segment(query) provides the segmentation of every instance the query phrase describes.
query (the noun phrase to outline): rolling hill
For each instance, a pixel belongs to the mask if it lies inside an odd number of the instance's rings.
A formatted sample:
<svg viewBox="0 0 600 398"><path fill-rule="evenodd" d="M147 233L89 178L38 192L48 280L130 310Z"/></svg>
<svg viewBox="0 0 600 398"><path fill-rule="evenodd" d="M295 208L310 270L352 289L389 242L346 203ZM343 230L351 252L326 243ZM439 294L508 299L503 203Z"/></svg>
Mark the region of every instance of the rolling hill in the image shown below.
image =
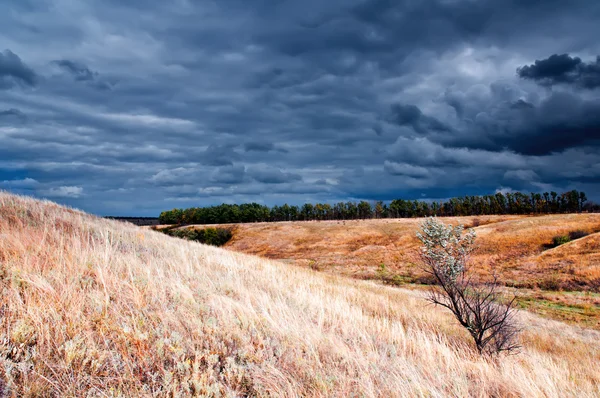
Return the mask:
<svg viewBox="0 0 600 398"><path fill-rule="evenodd" d="M473 227L477 233L477 249L471 258L472 270L484 277L496 273L504 284L517 294L521 306L551 318L600 329L600 228L600 214L563 214L539 216L513 216L444 217L443 222ZM230 249L334 274L379 281L404 287L417 288L432 281L421 268L418 256L419 242L415 235L423 219L382 219L376 220L287 222L221 225L234 230L234 238L224 246ZM552 249L553 237L580 230L589 235ZM181 228L206 228L198 225Z"/></svg>
<svg viewBox="0 0 600 398"><path fill-rule="evenodd" d="M479 273L497 272L511 286L521 287L560 288L568 290L600 291L600 214L566 214L541 216L500 216L454 217L442 218L445 222L473 227L477 233L477 250L472 257L472 262ZM420 282L424 276L418 264L418 250L419 242L415 235L423 219L383 219L377 220L288 222L270 223L236 224L234 238L225 246L233 250L302 265L310 265L314 268L364 279L377 277L381 264L402 280L408 282ZM567 234L580 229L590 235L553 249L548 248L554 236Z"/></svg>
<svg viewBox="0 0 600 398"><path fill-rule="evenodd" d="M420 293L307 269L259 257L185 241L123 223L98 218L48 202L0 193L0 320L0 395L17 396L317 396L427 396L431 397L468 396L559 396L590 397L600 395L600 332L548 320L523 311L519 318L525 328L520 354L494 359L477 356L466 334L447 313L426 304ZM318 242L306 241L306 248L317 247ZM587 251L584 243L572 250ZM240 240L230 244L240 250ZM339 250L330 240L331 251Z"/></svg>

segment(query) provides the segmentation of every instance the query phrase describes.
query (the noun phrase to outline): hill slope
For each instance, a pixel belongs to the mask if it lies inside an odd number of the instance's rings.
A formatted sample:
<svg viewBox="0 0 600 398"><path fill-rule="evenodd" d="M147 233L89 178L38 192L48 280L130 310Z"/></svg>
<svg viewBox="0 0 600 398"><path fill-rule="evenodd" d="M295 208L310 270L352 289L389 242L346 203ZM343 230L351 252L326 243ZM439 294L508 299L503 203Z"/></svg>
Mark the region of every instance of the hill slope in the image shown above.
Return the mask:
<svg viewBox="0 0 600 398"><path fill-rule="evenodd" d="M174 239L162 234L113 221L99 219L49 203L0 193L0 284L2 292L0 335L0 386L8 396L142 396L187 395L230 396L530 396L594 396L600 394L600 375L596 368L600 360L599 333L541 319L523 312L523 353L494 362L477 357L466 336L446 313L426 305L419 294L331 276L255 257Z"/></svg>
<svg viewBox="0 0 600 398"><path fill-rule="evenodd" d="M385 264L387 270L406 282L422 282L424 275L417 263L419 242L415 235L423 219L383 219L379 220L299 222L238 224L233 240L225 246L238 251L274 259L289 261L302 265L312 264L317 268L335 273L367 279L377 278L380 264ZM477 233L477 250L472 257L476 271L488 274L492 269L511 285L521 287L564 288L570 290L581 290L600 291L600 240L598 235L586 238L587 246L580 250L577 241L566 245L560 251L561 255L551 256L546 247L555 235L563 235L576 230L592 233L600 231L600 214L567 214L530 217L526 216L500 216L454 217L443 218L444 222L474 226Z"/></svg>
<svg viewBox="0 0 600 398"><path fill-rule="evenodd" d="M497 273L506 285L516 288L519 305L547 317L600 330L600 232L600 214L562 214L539 216L511 216L444 217L443 222L474 227L477 233L477 249L471 258L472 270L484 276ZM421 268L418 256L420 243L415 235L424 219L382 219L376 220L256 223L232 225L235 230L233 239L225 245L228 249L304 266L333 274L349 276L360 279L373 279L401 286L411 283L430 283L430 278ZM579 230L592 234L554 249L547 248L555 236ZM182 228L204 228L203 225Z"/></svg>

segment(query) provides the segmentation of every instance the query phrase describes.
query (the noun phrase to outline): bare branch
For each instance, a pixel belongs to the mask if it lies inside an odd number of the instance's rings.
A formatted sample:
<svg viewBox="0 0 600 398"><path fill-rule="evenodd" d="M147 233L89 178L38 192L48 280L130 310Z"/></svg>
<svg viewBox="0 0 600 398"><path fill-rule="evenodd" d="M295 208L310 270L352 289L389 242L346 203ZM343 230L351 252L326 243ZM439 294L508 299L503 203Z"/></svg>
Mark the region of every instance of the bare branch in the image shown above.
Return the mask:
<svg viewBox="0 0 600 398"><path fill-rule="evenodd" d="M445 225L434 218L429 218L423 223L421 232L416 235L423 243L421 255L425 271L434 277L438 287L431 290L427 298L431 303L444 307L451 311L462 326L466 328L473 339L480 354L496 354L502 352L513 352L519 348L518 337L521 330L515 323L516 305L515 296L504 303L496 274L491 281L481 283L469 271L467 260L474 247L475 234L472 229L464 235L462 226L454 227Z"/></svg>

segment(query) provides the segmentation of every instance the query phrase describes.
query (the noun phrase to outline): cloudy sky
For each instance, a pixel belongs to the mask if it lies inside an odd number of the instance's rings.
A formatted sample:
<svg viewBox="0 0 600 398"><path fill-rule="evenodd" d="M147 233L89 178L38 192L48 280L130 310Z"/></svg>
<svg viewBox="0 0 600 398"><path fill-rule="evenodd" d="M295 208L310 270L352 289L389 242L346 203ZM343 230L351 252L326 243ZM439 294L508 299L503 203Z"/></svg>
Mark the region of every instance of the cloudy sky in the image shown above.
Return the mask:
<svg viewBox="0 0 600 398"><path fill-rule="evenodd" d="M102 215L157 215L162 209L251 201L274 204L357 199L436 198L510 190L533 191L579 189L600 202L600 2L596 0L184 0L1 0L0 17L0 189L50 199Z"/></svg>

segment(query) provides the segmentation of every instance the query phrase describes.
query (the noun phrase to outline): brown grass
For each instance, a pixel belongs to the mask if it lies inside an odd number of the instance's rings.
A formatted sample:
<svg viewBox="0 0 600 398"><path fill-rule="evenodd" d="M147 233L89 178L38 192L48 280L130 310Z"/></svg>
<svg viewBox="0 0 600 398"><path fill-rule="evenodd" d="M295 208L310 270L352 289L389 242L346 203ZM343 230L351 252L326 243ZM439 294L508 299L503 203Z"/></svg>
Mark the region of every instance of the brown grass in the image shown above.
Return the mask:
<svg viewBox="0 0 600 398"><path fill-rule="evenodd" d="M102 220L49 203L0 193L0 385L5 395L56 397L109 396L398 396L463 397L467 396L588 397L600 395L600 348L600 333L542 319L523 311L521 320L526 327L522 353L496 361L478 357L466 335L445 312L426 305L420 293L344 278L177 239L114 221Z"/></svg>
<svg viewBox="0 0 600 398"><path fill-rule="evenodd" d="M570 214L533 217L490 225L477 229L480 249L474 259L475 263L497 271L514 285L520 287L539 287L554 290L560 289L569 290L588 290L600 292L600 233L600 214ZM555 235L565 235L574 230L584 230L592 235L553 249L548 247Z"/></svg>
<svg viewBox="0 0 600 398"><path fill-rule="evenodd" d="M600 329L600 303L594 293L600 293L600 232L600 214L570 214L541 216L488 216L443 218L444 222L476 227L478 249L472 257L473 270L484 277L496 272L508 286L517 287L524 306L543 315ZM374 279L397 285L431 283L419 264L418 251L419 243L415 235L423 219L384 219L380 220L262 223L236 225L235 238L225 246L230 249L308 267L312 269L362 279ZM539 295L535 289L547 291L588 291L591 295L584 302L572 295L561 295L565 306L550 305L540 306L532 305L532 299ZM553 249L548 248L554 236L567 234L576 230L584 230L591 235Z"/></svg>
<svg viewBox="0 0 600 398"><path fill-rule="evenodd" d="M443 218L444 222L469 226L476 225L478 251L472 256L475 271L483 275L495 272L511 286L530 288L600 291L600 233L600 214L569 214L531 217L527 216L488 216ZM414 237L423 219L384 219L380 220L294 222L242 224L237 225L234 237L226 246L233 250L303 265L318 264L320 269L363 279L379 278L378 270L382 263L394 275L407 282L423 282L424 275L418 264L418 240ZM554 249L548 247L554 236L565 234L575 230L583 230L593 234Z"/></svg>

